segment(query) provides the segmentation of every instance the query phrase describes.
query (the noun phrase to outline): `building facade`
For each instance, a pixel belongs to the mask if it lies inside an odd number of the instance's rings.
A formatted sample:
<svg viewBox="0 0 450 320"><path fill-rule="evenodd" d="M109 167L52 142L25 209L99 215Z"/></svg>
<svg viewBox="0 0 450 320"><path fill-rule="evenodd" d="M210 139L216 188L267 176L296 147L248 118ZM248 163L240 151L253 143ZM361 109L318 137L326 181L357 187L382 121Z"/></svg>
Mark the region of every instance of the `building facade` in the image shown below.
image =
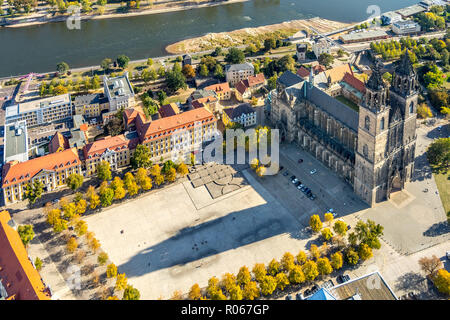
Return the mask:
<svg viewBox="0 0 450 320"><path fill-rule="evenodd" d="M233 86L238 82L246 79L250 76L254 76L254 66L250 63L246 62L248 63L229 65L228 64L225 68L225 72L226 80L231 86Z"/></svg>
<svg viewBox="0 0 450 320"><path fill-rule="evenodd" d="M325 92L314 86L313 76L308 80L286 87L281 86L272 92L271 109L271 120L274 126L280 129L281 140L293 141L309 152L353 186L355 193L371 206L389 198L391 193L403 189L410 180L413 170L416 135L417 76L406 52L397 68L391 89L383 82L380 69L377 65L366 85L366 90L358 112L335 99Z"/></svg>
<svg viewBox="0 0 450 320"><path fill-rule="evenodd" d="M135 102L135 97L134 92L128 77L128 73L126 72L122 76L111 78L105 76L103 81L104 85L104 93L109 103L109 110L110 112L119 110L120 109L134 106Z"/></svg>
<svg viewBox="0 0 450 320"><path fill-rule="evenodd" d="M421 31L421 28L419 24L413 21L409 20L405 21L399 21L392 24L392 31L396 34L402 35L405 34L417 33Z"/></svg>
<svg viewBox="0 0 450 320"><path fill-rule="evenodd" d="M97 117L101 115L101 111L109 109L108 99L102 94L90 94L88 95L84 95L75 97L73 103L75 114L90 117Z"/></svg>
<svg viewBox="0 0 450 320"><path fill-rule="evenodd" d="M71 118L73 113L73 109L71 99L69 93L57 96L34 100L7 107L5 115L5 123L9 124L18 121L25 120L28 127L31 127Z"/></svg>
<svg viewBox="0 0 450 320"><path fill-rule="evenodd" d="M205 90L210 90L215 92L219 100L229 100L231 97L231 90L227 81L223 83L216 84L209 86L205 87Z"/></svg>
<svg viewBox="0 0 450 320"><path fill-rule="evenodd" d="M225 126L229 125L233 123L238 123L245 127L256 125L257 119L256 111L249 103L244 103L237 106L238 107L224 109L222 120Z"/></svg>
<svg viewBox="0 0 450 320"><path fill-rule="evenodd" d="M312 45L312 49L317 58L319 58L320 55L324 53L330 54L331 52L331 48L327 40L322 38L314 41Z"/></svg>

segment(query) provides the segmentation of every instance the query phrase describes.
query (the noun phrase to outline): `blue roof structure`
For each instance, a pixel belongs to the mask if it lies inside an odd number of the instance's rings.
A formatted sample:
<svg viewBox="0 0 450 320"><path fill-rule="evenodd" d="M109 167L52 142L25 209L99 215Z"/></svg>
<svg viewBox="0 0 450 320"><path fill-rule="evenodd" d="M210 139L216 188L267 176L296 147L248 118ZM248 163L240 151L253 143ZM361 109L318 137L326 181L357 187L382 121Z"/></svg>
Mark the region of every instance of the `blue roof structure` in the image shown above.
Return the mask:
<svg viewBox="0 0 450 320"><path fill-rule="evenodd" d="M325 288L321 288L321 289L309 297L306 298L306 300L338 300Z"/></svg>

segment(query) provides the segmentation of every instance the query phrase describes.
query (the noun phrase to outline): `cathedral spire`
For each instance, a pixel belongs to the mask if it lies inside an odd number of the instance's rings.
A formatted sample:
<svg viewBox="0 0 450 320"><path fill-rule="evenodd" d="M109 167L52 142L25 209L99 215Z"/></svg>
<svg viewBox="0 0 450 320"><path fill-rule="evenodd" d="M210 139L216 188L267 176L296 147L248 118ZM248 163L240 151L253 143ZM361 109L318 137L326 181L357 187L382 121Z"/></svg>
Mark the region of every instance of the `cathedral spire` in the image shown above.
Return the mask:
<svg viewBox="0 0 450 320"><path fill-rule="evenodd" d="M384 88L385 86L384 82L382 78L380 64L377 60L374 67L373 71L369 79L366 84L366 87L374 91L378 91Z"/></svg>
<svg viewBox="0 0 450 320"><path fill-rule="evenodd" d="M415 74L414 68L411 61L409 54L409 50L407 48L405 52L402 56L398 65L395 70L396 74L399 74L409 76L414 76Z"/></svg>
<svg viewBox="0 0 450 320"><path fill-rule="evenodd" d="M309 78L309 82L311 89L314 85L314 74L313 67L311 67Z"/></svg>

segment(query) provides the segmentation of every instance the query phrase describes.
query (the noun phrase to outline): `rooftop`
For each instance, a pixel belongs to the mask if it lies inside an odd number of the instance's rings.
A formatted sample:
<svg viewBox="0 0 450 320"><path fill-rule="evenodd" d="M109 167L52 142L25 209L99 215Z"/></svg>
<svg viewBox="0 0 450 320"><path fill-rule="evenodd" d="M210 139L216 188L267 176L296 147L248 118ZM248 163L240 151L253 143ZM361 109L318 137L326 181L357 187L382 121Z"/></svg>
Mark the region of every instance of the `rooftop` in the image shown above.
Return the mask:
<svg viewBox="0 0 450 320"><path fill-rule="evenodd" d="M374 272L333 287L330 291L337 299L342 300L390 300L397 300L396 296L389 286L378 271Z"/></svg>
<svg viewBox="0 0 450 320"><path fill-rule="evenodd" d="M422 12L426 11L426 9L424 7L417 4L395 11L404 17L408 17L416 14Z"/></svg>
<svg viewBox="0 0 450 320"><path fill-rule="evenodd" d="M108 136L91 143L90 143L83 148L85 159L88 159L89 156L99 156L104 153L107 149L112 150L118 151L126 148L130 148L129 144L131 140L126 139L124 135L119 135L117 136Z"/></svg>
<svg viewBox="0 0 450 320"><path fill-rule="evenodd" d="M67 92L67 94L60 95L51 97L28 101L23 103L20 103L16 105L10 106L6 108L6 117L10 117L18 115L23 113L37 110L41 108L56 106L63 104L70 103L70 96Z"/></svg>
<svg viewBox="0 0 450 320"><path fill-rule="evenodd" d="M340 36L340 38L344 41L350 41L361 40L369 38L375 38L388 36L388 35L385 31L381 30L369 30L371 31L366 31L355 33L351 33Z"/></svg>
<svg viewBox="0 0 450 320"><path fill-rule="evenodd" d="M239 118L244 114L249 114L254 113L256 112L254 108L249 104L248 103L244 103L232 108L223 109L223 110L231 120L238 118Z"/></svg>
<svg viewBox="0 0 450 320"><path fill-rule="evenodd" d="M228 82L224 82L224 83L215 84L208 86L203 89L207 90L214 91L217 93L228 92L231 90L229 86Z"/></svg>
<svg viewBox="0 0 450 320"><path fill-rule="evenodd" d="M28 255L17 231L11 225L11 217L7 211L2 211L0 214L0 250L1 254L0 261L0 279L7 292L6 299L25 300L50 300L50 295L45 291L45 287L38 272L33 266L28 257Z"/></svg>
<svg viewBox="0 0 450 320"><path fill-rule="evenodd" d="M124 74L124 75L112 78L109 78L105 76L104 81L106 85L105 87L109 93L109 94L112 98L117 97L134 96L134 93L131 85L129 81L127 73Z"/></svg>
<svg viewBox="0 0 450 320"><path fill-rule="evenodd" d="M290 71L285 71L277 80L277 82L285 86L285 87L289 87L296 84L301 82L304 81L301 77L295 74Z"/></svg>
<svg viewBox="0 0 450 320"><path fill-rule="evenodd" d="M24 120L22 121L5 125L4 134L4 162L8 161L13 160L14 156L26 154L26 159L28 159L28 137L27 132L26 121Z"/></svg>
<svg viewBox="0 0 450 320"><path fill-rule="evenodd" d="M167 104L160 107L158 111L162 118L167 117L173 116L179 113L180 111L178 105L175 103L169 103L171 104Z"/></svg>
<svg viewBox="0 0 450 320"><path fill-rule="evenodd" d="M107 102L107 99L103 94L100 93L96 94L92 94L77 96L74 99L73 104L75 107L80 106L94 104L101 104Z"/></svg>
<svg viewBox="0 0 450 320"><path fill-rule="evenodd" d="M69 143L66 137L63 136L60 132L56 132L54 136L52 137L48 146L49 148L49 152L52 153L62 151L69 148Z"/></svg>
<svg viewBox="0 0 450 320"><path fill-rule="evenodd" d="M226 65L225 70L226 72L233 71L250 70L254 70L254 68L252 64L248 62L241 64Z"/></svg>
<svg viewBox="0 0 450 320"><path fill-rule="evenodd" d="M353 72L351 67L350 64L343 64L338 66L337 66L328 70L324 71L327 78L329 77L331 78L331 82L334 83L342 80L347 72L348 73L352 75L353 75Z"/></svg>

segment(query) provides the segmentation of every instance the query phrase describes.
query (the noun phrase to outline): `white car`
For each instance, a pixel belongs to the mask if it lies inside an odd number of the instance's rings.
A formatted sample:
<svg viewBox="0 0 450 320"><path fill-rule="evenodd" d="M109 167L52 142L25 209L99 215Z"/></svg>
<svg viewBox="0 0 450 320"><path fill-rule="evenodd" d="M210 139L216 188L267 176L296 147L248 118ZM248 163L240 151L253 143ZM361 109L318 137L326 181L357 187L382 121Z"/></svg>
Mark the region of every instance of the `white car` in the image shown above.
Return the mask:
<svg viewBox="0 0 450 320"><path fill-rule="evenodd" d="M318 171L315 169L314 169L310 171L310 174L314 174Z"/></svg>
<svg viewBox="0 0 450 320"><path fill-rule="evenodd" d="M450 260L450 251L447 251L446 254L447 259Z"/></svg>

